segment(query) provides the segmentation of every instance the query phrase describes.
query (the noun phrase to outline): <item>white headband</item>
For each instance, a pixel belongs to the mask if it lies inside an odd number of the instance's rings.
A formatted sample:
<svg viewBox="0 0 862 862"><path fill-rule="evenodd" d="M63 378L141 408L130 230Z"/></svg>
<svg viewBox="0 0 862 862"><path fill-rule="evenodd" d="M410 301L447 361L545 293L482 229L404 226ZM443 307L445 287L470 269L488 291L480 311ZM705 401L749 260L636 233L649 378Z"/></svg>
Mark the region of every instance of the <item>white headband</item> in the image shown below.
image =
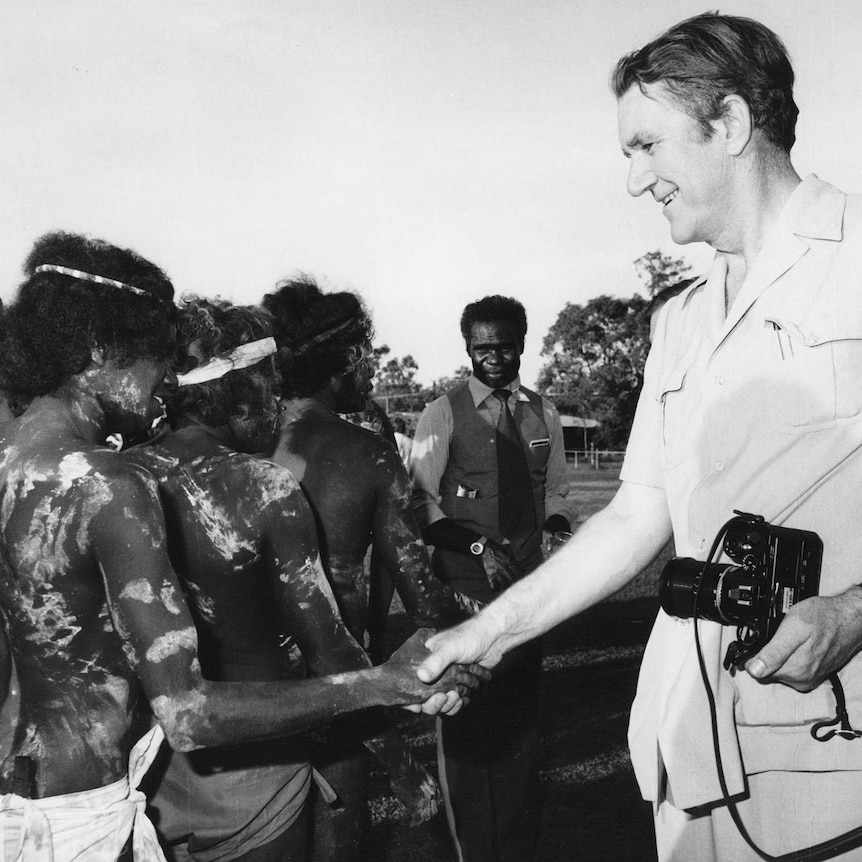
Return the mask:
<svg viewBox="0 0 862 862"><path fill-rule="evenodd" d="M33 273L46 272L55 272L66 275L79 280L89 281L117 288L131 292L135 294L158 299L155 295L147 291L120 281L93 274L59 265L49 264L44 264L36 267Z"/></svg>
<svg viewBox="0 0 862 862"><path fill-rule="evenodd" d="M253 365L265 358L274 354L277 350L275 339L272 336L239 345L227 356L215 357L205 364L177 377L177 386L188 386L221 378L230 371L242 369Z"/></svg>

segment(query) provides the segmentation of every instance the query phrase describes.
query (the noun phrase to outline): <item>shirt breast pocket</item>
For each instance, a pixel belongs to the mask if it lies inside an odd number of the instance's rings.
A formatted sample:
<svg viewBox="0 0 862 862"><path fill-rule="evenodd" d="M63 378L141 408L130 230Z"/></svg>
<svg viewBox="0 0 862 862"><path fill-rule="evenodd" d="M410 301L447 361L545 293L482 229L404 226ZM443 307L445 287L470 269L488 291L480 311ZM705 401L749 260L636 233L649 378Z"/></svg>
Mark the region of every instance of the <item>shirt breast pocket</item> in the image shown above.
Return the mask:
<svg viewBox="0 0 862 862"><path fill-rule="evenodd" d="M825 430L857 420L862 412L862 325L851 317L843 321L836 316L830 318L796 323L791 320L777 318L767 321L768 339L774 341L767 353L771 374L762 390L765 403L763 409L767 423L778 430L795 433Z"/></svg>

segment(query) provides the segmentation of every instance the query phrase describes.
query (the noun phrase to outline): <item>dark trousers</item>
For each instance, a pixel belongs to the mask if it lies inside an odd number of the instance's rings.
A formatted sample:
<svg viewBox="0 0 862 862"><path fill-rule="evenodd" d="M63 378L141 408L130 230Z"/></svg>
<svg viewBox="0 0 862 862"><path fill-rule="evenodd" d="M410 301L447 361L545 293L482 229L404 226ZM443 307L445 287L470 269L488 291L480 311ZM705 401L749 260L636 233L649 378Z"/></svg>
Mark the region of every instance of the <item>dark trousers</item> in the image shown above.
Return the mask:
<svg viewBox="0 0 862 862"><path fill-rule="evenodd" d="M450 826L463 862L529 862L534 858L541 811L539 772L540 736L538 696L542 654L541 640L537 640L512 650L494 670L492 681L453 717L443 716L438 720L438 759Z"/></svg>

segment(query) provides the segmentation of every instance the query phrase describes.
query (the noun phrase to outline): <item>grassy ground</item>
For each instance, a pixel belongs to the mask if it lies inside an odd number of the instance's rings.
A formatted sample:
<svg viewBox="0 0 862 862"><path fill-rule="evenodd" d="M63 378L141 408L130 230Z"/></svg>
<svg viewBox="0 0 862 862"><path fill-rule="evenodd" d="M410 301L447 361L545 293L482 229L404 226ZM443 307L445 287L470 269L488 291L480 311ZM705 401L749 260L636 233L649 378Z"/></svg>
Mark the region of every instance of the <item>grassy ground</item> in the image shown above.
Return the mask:
<svg viewBox="0 0 862 862"><path fill-rule="evenodd" d="M655 858L649 805L640 799L626 748L626 726L643 648L658 607L657 578L670 553L669 547L652 565L616 595L547 635L541 689L543 724L543 759L542 776L544 811L537 859L523 862L649 862ZM385 775L375 774L372 807L375 816L373 862L456 862L442 813L423 826L410 830L399 818L398 805L390 795ZM603 506L619 486L615 471L569 468L572 490L583 520ZM433 719L404 715L401 728L412 741L419 759L436 775ZM394 607L391 620L394 640L408 633L406 618Z"/></svg>

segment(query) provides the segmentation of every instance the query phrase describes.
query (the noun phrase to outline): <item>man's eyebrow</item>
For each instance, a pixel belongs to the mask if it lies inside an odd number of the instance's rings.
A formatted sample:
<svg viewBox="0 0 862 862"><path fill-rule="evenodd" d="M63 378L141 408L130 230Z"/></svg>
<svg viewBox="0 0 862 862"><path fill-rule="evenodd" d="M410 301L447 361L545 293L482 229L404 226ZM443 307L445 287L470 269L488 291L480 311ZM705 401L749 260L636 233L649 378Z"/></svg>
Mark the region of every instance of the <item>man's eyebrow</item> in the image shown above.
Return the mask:
<svg viewBox="0 0 862 862"><path fill-rule="evenodd" d="M637 132L632 135L623 145L622 149L623 155L628 156L631 151L645 147L650 139L641 132Z"/></svg>

